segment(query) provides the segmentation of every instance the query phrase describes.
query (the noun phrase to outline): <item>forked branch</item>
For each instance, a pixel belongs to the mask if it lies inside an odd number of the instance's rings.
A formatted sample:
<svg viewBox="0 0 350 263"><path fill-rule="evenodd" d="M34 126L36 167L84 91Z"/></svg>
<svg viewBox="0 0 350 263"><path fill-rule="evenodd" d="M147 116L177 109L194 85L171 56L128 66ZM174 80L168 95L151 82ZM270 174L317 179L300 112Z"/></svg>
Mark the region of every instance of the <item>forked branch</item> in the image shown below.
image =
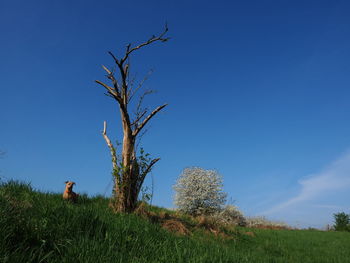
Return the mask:
<svg viewBox="0 0 350 263"><path fill-rule="evenodd" d="M158 36L153 36L145 42L140 44L139 45L132 48L131 49L131 44L128 44L126 50L126 52L124 56L121 60L120 62L114 58L117 63L117 61L121 64L123 64L127 59L130 54L135 51L145 46L157 41L165 42L169 40L170 38L168 37L164 38L165 34L169 31L168 30L167 24L166 24L163 32Z"/></svg>
<svg viewBox="0 0 350 263"><path fill-rule="evenodd" d="M106 67L103 64L102 67L107 73L107 78L111 80L114 88L117 93L120 93L120 88L118 82L115 77L114 74L114 72L110 70Z"/></svg>
<svg viewBox="0 0 350 263"><path fill-rule="evenodd" d="M147 74L138 85L135 89L130 88L128 92L128 101L130 102L139 89L141 89L143 85L148 79L153 72L153 70L150 70Z"/></svg>
<svg viewBox="0 0 350 263"><path fill-rule="evenodd" d="M118 102L121 101L121 97L119 91L115 89L104 83L98 80L95 80L95 82L102 86L106 89L107 89L108 93L112 95Z"/></svg>
<svg viewBox="0 0 350 263"><path fill-rule="evenodd" d="M143 121L133 132L133 136L137 136L137 135L147 123L151 118L161 110L169 104L165 104L163 105L158 107L150 114L146 117Z"/></svg>
<svg viewBox="0 0 350 263"><path fill-rule="evenodd" d="M147 112L147 109L146 109L141 113L139 113L137 117L131 124L131 126L137 125L138 123L144 116Z"/></svg>
<svg viewBox="0 0 350 263"><path fill-rule="evenodd" d="M138 195L141 189L141 187L147 174L150 172L154 164L160 160L160 158L155 158L157 159L154 159L149 163L147 167L144 171L140 176L138 179L137 190L137 195Z"/></svg>

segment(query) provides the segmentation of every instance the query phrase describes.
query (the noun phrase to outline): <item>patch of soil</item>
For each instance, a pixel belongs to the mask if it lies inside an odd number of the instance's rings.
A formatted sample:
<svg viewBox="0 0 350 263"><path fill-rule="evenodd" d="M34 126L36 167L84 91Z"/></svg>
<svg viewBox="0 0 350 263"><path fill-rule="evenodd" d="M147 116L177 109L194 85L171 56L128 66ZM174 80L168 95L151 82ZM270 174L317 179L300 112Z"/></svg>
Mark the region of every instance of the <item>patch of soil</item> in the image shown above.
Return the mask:
<svg viewBox="0 0 350 263"><path fill-rule="evenodd" d="M159 215L160 219L165 220L165 219L169 219L172 217L167 213L162 211L162 212L159 213Z"/></svg>
<svg viewBox="0 0 350 263"><path fill-rule="evenodd" d="M218 227L216 223L212 220L211 219L204 216L201 216L197 218L198 224L197 222L197 227L206 229L213 233L218 232Z"/></svg>
<svg viewBox="0 0 350 263"><path fill-rule="evenodd" d="M163 228L171 232L173 232L182 235L186 235L190 234L190 232L182 222L172 219L167 219L169 220L165 220L162 224L162 228Z"/></svg>

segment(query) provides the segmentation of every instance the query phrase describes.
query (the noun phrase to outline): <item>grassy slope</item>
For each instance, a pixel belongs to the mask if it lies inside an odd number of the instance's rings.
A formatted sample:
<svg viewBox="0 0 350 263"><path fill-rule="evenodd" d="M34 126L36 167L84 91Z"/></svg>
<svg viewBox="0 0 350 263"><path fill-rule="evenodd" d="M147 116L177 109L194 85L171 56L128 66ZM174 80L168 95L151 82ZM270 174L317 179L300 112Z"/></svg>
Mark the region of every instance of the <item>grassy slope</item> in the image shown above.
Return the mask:
<svg viewBox="0 0 350 263"><path fill-rule="evenodd" d="M156 224L136 215L113 214L108 208L108 200L101 198L90 198L82 197L80 204L74 205L63 201L60 194L41 193L33 191L28 185L12 182L0 185L0 262L95 262L251 262L337 262L341 263L350 262L350 233L292 230L272 230L239 228L228 230L223 230L225 237L216 236L203 228L196 227L196 222L186 216L182 216L182 223L192 232L188 235L180 235L169 232L161 227L159 219ZM153 206L151 214L156 215L164 213L174 216L174 212L164 210ZM244 234L251 231L250 235Z"/></svg>

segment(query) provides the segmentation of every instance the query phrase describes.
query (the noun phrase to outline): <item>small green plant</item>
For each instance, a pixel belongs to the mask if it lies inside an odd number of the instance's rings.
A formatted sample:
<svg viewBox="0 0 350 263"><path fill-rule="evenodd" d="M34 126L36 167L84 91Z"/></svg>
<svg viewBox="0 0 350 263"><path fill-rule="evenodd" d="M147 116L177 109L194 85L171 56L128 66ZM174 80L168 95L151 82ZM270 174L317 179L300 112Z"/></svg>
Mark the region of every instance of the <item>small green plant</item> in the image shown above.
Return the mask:
<svg viewBox="0 0 350 263"><path fill-rule="evenodd" d="M153 196L150 188L147 186L141 188L141 201L147 203L149 203L151 200Z"/></svg>
<svg viewBox="0 0 350 263"><path fill-rule="evenodd" d="M343 212L339 213L334 214L335 223L334 228L337 231L350 231L350 215L346 214Z"/></svg>
<svg viewBox="0 0 350 263"><path fill-rule="evenodd" d="M152 201L153 193L153 189L150 189L147 185L146 187L142 187L145 177L148 174L152 171L152 160L149 153L146 153L141 146L138 157L134 161L139 170L139 176L140 174L139 180L136 185L137 189L137 198L141 192L141 200L147 202ZM112 161L114 163L112 173L114 185L119 181L119 190L124 186L121 179L124 173L126 172L127 168L123 165L122 160L122 156L119 154L117 154L114 147L112 147L113 154ZM112 191L113 195L116 197L115 186ZM121 142L116 141L117 146L121 145Z"/></svg>

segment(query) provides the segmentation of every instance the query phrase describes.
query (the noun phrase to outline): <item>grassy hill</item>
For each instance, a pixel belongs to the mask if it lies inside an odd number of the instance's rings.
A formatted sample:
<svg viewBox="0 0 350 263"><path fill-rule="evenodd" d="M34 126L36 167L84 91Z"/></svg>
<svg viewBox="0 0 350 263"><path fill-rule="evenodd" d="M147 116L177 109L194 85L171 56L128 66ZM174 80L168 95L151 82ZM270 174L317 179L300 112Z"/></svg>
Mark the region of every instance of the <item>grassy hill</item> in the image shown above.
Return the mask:
<svg viewBox="0 0 350 263"><path fill-rule="evenodd" d="M304 262L336 262L343 263L350 262L350 232L329 232L305 230L287 230L253 229L238 227L225 227L216 225L205 218L197 219L168 210L142 204L136 214L115 214L108 207L108 200L101 197L88 198L82 195L78 204L73 204L63 201L60 194L36 192L29 185L17 182L8 182L0 185L0 262L36 262L80 262L84 263L93 262L230 262Z"/></svg>

